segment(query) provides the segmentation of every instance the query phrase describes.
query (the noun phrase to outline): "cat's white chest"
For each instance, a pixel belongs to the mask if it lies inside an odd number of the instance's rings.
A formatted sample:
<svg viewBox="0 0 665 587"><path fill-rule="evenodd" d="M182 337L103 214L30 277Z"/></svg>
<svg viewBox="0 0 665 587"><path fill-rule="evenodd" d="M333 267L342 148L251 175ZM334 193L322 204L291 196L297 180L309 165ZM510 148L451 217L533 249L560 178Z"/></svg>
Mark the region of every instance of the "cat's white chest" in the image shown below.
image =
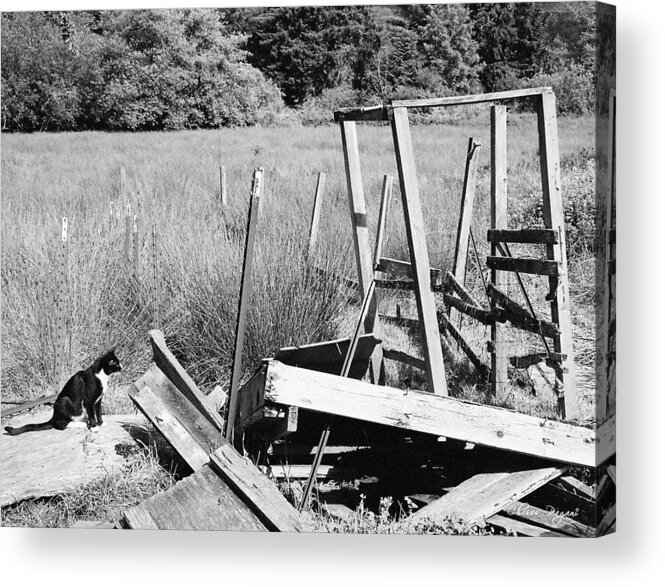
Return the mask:
<svg viewBox="0 0 665 587"><path fill-rule="evenodd" d="M102 369L100 372L95 374L98 379L100 380L102 387L102 395L106 392L108 388L108 384L110 377L110 375L106 374Z"/></svg>

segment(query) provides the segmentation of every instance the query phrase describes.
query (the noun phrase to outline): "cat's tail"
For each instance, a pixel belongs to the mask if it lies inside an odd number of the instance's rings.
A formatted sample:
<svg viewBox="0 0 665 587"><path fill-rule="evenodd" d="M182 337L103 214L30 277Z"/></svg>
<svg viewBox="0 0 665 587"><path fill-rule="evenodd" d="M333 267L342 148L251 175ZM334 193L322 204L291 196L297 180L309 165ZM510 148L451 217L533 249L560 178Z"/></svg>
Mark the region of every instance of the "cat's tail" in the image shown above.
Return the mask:
<svg viewBox="0 0 665 587"><path fill-rule="evenodd" d="M52 419L46 422L33 424L28 424L17 428L10 426L5 426L5 431L10 435L17 435L28 432L35 431L40 431L50 429L53 427L53 421Z"/></svg>

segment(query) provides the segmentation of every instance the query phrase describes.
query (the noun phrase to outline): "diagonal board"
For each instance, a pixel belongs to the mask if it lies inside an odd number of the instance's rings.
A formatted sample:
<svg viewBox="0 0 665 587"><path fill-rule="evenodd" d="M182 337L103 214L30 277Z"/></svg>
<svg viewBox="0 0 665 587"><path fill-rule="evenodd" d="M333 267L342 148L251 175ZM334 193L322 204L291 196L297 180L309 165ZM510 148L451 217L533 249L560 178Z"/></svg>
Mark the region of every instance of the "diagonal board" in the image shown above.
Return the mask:
<svg viewBox="0 0 665 587"><path fill-rule="evenodd" d="M140 391L145 388L149 389L179 421L199 445L208 453L220 446L221 442L221 434L217 427L213 424L191 403L157 366L153 365L140 379L135 382L134 387ZM130 397L135 394L130 392Z"/></svg>
<svg viewBox="0 0 665 587"><path fill-rule="evenodd" d="M477 475L462 483L450 492L413 514L410 518L415 522L427 519L438 521L446 517L452 517L459 518L470 524L479 523L559 476L564 472L566 468L549 467L540 469L520 471L513 473L486 473Z"/></svg>
<svg viewBox="0 0 665 587"><path fill-rule="evenodd" d="M281 493L275 484L247 459L242 456L231 446L225 443L210 456L210 464L212 468L250 507L269 530L278 531L300 531L300 515Z"/></svg>
<svg viewBox="0 0 665 587"><path fill-rule="evenodd" d="M271 360L266 362L261 372L266 377L255 377L256 384L264 382L263 398L267 401L429 434L448 437L511 451L574 464L593 466L607 458L605 436L612 431L601 427L596 431L579 426L536 417L501 408L418 391L397 389L292 367Z"/></svg>
<svg viewBox="0 0 665 587"><path fill-rule="evenodd" d="M193 471L197 471L209 461L208 453L194 438L183 424L170 412L168 408L153 391L150 387L145 386L139 391L130 391L129 396L142 413L148 418L174 449L183 459Z"/></svg>
<svg viewBox="0 0 665 587"><path fill-rule="evenodd" d="M189 375L176 359L168 348L165 341L163 333L158 330L150 330L149 334L153 350L154 360L157 365L169 379L192 404L217 428L221 431L223 427L223 421L220 415L213 411L209 406L204 395L199 389Z"/></svg>
<svg viewBox="0 0 665 587"><path fill-rule="evenodd" d="M250 509L216 474L208 464L194 474L176 483L173 487L124 512L121 522L123 527L131 529L188 530L266 531L266 528Z"/></svg>

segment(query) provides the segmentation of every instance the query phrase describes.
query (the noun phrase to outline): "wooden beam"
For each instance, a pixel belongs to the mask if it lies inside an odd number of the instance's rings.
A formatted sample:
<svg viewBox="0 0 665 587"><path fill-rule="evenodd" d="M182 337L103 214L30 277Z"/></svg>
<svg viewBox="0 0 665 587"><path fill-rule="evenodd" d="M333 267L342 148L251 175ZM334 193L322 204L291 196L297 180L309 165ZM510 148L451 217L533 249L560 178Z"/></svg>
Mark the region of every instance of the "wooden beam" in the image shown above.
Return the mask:
<svg viewBox="0 0 665 587"><path fill-rule="evenodd" d="M385 174L383 182L379 218L376 237L373 263L375 267L379 264L383 253L383 248L386 228L392 197L393 180L392 176Z"/></svg>
<svg viewBox="0 0 665 587"><path fill-rule="evenodd" d="M554 351L566 355L567 359L561 369L555 369L558 381L562 381L562 387L559 391L559 409L564 418L570 420L577 419L580 414L577 391L571 316L564 215L560 172L558 135L555 97L553 92L541 95L537 102L541 178L543 193L543 217L546 228L550 228L559 232L559 246L547 245L547 259L558 264L558 280L554 275L549 279L550 291L556 292L551 302L551 321L558 324L561 335L554 339Z"/></svg>
<svg viewBox="0 0 665 587"><path fill-rule="evenodd" d="M266 527L250 509L212 469L209 465L204 465L200 470L177 483L167 491L159 493L138 505L124 512L121 522L123 527L131 529L228 531L267 531Z"/></svg>
<svg viewBox="0 0 665 587"><path fill-rule="evenodd" d="M452 274L457 283L464 284L466 279L468 252L475 197L475 193L478 153L481 145L471 136L469 139L460 208L460 213L456 238ZM450 315L454 323L460 318L452 311Z"/></svg>
<svg viewBox="0 0 665 587"><path fill-rule="evenodd" d="M47 403L53 403L57 398L59 394L57 393L47 396L45 396L36 400L26 402L10 408L5 409L4 407L2 410L2 415L3 417L19 413Z"/></svg>
<svg viewBox="0 0 665 587"><path fill-rule="evenodd" d="M446 272L444 283L447 292L455 292L465 303L481 308L479 303L474 298L464 285L461 284L451 272Z"/></svg>
<svg viewBox="0 0 665 587"><path fill-rule="evenodd" d="M611 368L614 361L610 353L611 349L612 334L610 326L616 313L614 304L616 264L613 260L616 241L616 223L614 206L616 202L616 140L615 136L616 116L616 94L614 88L610 92L608 118L607 171L607 182L605 202L605 251L604 260L602 316L603 324L601 354L601 375L596 394L596 409L598 421L602 422L613 413L616 399L616 382L611 376Z"/></svg>
<svg viewBox="0 0 665 587"><path fill-rule="evenodd" d="M363 187L356 127L355 122L340 122L341 135L348 189L348 197L353 237L360 296L364 299L374 278L373 259L369 237L369 230L364 192ZM378 299L375 291L370 301L369 310L364 322L365 333L373 333L378 312ZM381 370L381 363L380 348L372 356L370 368L370 377L373 382L378 382Z"/></svg>
<svg viewBox="0 0 665 587"><path fill-rule="evenodd" d="M509 230L503 229L499 230L489 229L487 232L487 240L491 243L514 243L537 244L558 244L559 240L559 236L558 232L552 229L527 229Z"/></svg>
<svg viewBox="0 0 665 587"><path fill-rule="evenodd" d="M507 229L508 224L507 211L507 114L505 105L496 105L491 108L491 228L495 230ZM492 377L491 393L501 402L505 399L509 391L508 368L505 327L495 322L491 327L492 355L491 369ZM490 267L491 271L490 282L501 289L506 289L508 279L507 275ZM496 246L492 243L491 254L496 255Z"/></svg>
<svg viewBox="0 0 665 587"><path fill-rule="evenodd" d="M410 108L441 107L468 104L474 104L488 102L493 102L526 98L552 93L551 87L539 87L489 93L425 99L405 100L395 100L390 103L394 109L401 108Z"/></svg>
<svg viewBox="0 0 665 587"><path fill-rule="evenodd" d="M234 431L237 414L238 392L242 368L242 355L246 323L246 318L249 302L254 251L258 220L260 213L264 170L260 167L254 170L251 188L249 210L247 225L245 246L234 341L234 352L229 389L228 408L225 431L225 436L228 441L234 443Z"/></svg>
<svg viewBox="0 0 665 587"><path fill-rule="evenodd" d="M329 373L340 374L351 340L347 338L309 344L296 347L285 347L276 352L274 358L286 364ZM375 349L382 341L371 333L360 336L351 367L349 377L359 379L363 377L367 371L369 361Z"/></svg>
<svg viewBox="0 0 665 587"><path fill-rule="evenodd" d="M428 389L433 393L445 396L448 392L436 311L436 303L430 287L429 278L430 265L426 241L426 230L420 200L416 167L406 107L393 110L392 130L400 182L402 200L412 268L416 287L416 298L419 318L421 325L421 334L423 353L427 366Z"/></svg>
<svg viewBox="0 0 665 587"><path fill-rule="evenodd" d="M325 186L326 174L325 172L319 172L317 182L315 193L310 226L308 249L308 257L311 259L315 253L321 212L323 191Z"/></svg>
<svg viewBox="0 0 665 587"><path fill-rule="evenodd" d="M365 121L388 121L390 118L388 107L381 105L375 105L377 106L354 108L343 108L334 112L334 121L338 123L344 122Z"/></svg>
<svg viewBox="0 0 665 587"><path fill-rule="evenodd" d="M220 415L210 408L205 396L199 389L189 375L176 359L167 346L162 332L158 330L149 330L149 335L151 342L153 353L155 363L174 385L201 413L217 430L221 431L224 423Z"/></svg>
<svg viewBox="0 0 665 587"><path fill-rule="evenodd" d="M492 313L497 322L505 323L509 321L513 327L529 332L552 338L558 337L560 332L557 325L551 322L535 319L529 316L525 316L521 313L516 313L504 308L495 308ZM552 357L561 357L566 356L561 353L553 352Z"/></svg>
<svg viewBox="0 0 665 587"><path fill-rule="evenodd" d="M578 522L563 512L558 512L553 508L545 510L522 501L517 501L503 509L502 513L510 516L511 518L531 524L537 524L541 526L569 536L582 537L596 537L596 531L592 528Z"/></svg>
<svg viewBox="0 0 665 587"><path fill-rule="evenodd" d="M470 524L482 524L489 517L561 475L567 467L548 467L546 468L505 473L479 474L464 482L454 489L434 502L423 508L411 516L412 521L421 521L427 519L434 521L439 521L448 516L461 519Z"/></svg>
<svg viewBox="0 0 665 587"><path fill-rule="evenodd" d="M390 348L384 347L383 352L384 358L390 360L402 363L421 370L426 371L426 365L424 360L420 358L412 356L405 352Z"/></svg>
<svg viewBox="0 0 665 587"><path fill-rule="evenodd" d="M209 461L209 453L198 444L182 423L173 415L167 407L147 385L139 391L135 389L129 391L129 396L140 411L144 414L194 472L199 469Z"/></svg>
<svg viewBox="0 0 665 587"><path fill-rule="evenodd" d="M510 297L491 283L487 285L487 293L489 298L495 304L504 308L516 314L524 316L526 318L533 318L530 312L520 304L511 299Z"/></svg>
<svg viewBox="0 0 665 587"><path fill-rule="evenodd" d="M469 360L474 366L482 378L485 379L488 377L489 371L486 365L484 365L456 327L447 317L444 313L439 313L438 316L444 328L449 332L452 337L458 344L461 350L465 353Z"/></svg>
<svg viewBox="0 0 665 587"><path fill-rule="evenodd" d="M525 258L513 258L498 256L487 256L487 266L494 271L499 271L514 272L530 274L550 276L555 278L560 275L560 264L555 261Z"/></svg>
<svg viewBox="0 0 665 587"><path fill-rule="evenodd" d="M445 304L456 309L460 312L470 316L485 325L492 325L495 323L496 319L492 311L483 309L475 305L472 305L456 297L449 294L443 294L443 299Z"/></svg>
<svg viewBox="0 0 665 587"><path fill-rule="evenodd" d="M306 409L434 435L448 437L520 453L534 455L553 460L594 467L604 456L603 432L519 413L510 410L412 390L406 393L402 390L287 366L275 361L267 361L264 400L279 404L297 406Z"/></svg>
<svg viewBox="0 0 665 587"><path fill-rule="evenodd" d="M212 468L252 510L255 514L268 529L279 531L300 531L300 517L298 513L281 493L275 484L247 459L242 456L231 446L227 444L218 449L210 456L210 464Z"/></svg>
<svg viewBox="0 0 665 587"><path fill-rule="evenodd" d="M409 262L387 258L380 258L375 267L376 271L387 273L396 278L413 280L413 273L411 265ZM430 268L430 279L432 289L438 288L442 284L441 270L436 268Z"/></svg>

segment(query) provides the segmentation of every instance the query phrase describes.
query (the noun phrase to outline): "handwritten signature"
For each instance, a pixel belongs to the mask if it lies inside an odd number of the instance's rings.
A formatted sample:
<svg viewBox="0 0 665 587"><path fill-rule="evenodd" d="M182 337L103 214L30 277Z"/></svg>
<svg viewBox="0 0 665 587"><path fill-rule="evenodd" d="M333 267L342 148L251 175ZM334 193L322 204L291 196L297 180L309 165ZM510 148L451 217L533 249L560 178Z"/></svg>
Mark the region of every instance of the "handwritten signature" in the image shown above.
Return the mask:
<svg viewBox="0 0 665 587"><path fill-rule="evenodd" d="M545 510L539 509L525 503L514 503L506 509L507 513L520 516L526 518L542 518L544 511L549 523L556 527L560 527L568 521L579 516L579 507L572 511L558 511L555 507L550 505L546 506Z"/></svg>

